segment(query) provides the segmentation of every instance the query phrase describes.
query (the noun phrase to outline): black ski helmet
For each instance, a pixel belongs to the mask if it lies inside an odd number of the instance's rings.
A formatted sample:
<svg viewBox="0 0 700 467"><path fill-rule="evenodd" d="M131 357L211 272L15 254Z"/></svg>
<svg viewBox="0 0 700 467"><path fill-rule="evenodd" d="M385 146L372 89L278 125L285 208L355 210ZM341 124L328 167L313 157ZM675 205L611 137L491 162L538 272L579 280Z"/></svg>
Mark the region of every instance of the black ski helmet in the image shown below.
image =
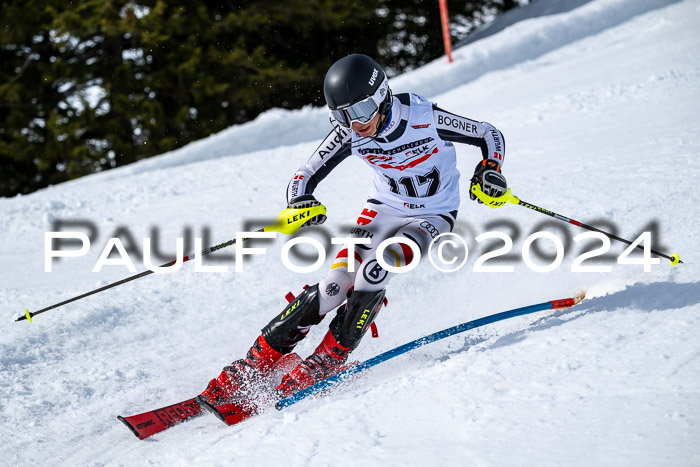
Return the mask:
<svg viewBox="0 0 700 467"><path fill-rule="evenodd" d="M368 56L361 54L352 54L337 61L329 68L324 81L324 93L327 104L335 119L346 126L350 126L351 122L336 118L334 111L345 108L371 97L375 97L374 100L377 105L379 112L382 116L388 115L391 107L391 94L385 72L375 60Z"/></svg>

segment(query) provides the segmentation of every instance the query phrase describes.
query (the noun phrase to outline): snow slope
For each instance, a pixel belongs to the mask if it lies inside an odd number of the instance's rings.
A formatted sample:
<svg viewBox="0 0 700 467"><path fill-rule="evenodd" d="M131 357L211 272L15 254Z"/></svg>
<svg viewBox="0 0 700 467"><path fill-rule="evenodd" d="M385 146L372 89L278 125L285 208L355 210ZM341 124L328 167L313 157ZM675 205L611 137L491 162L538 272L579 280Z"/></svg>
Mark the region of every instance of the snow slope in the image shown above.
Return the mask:
<svg viewBox="0 0 700 467"><path fill-rule="evenodd" d="M481 273L471 271L480 252L474 236L489 230L503 230L514 238L513 255L519 255L525 238L550 218L512 205L494 211L467 201L465 192L456 232L469 241L470 257L465 268L454 274L440 273L427 262L411 273L394 278L388 291L390 305L378 317L380 339L366 338L354 354L360 361L426 334L496 312L568 296L586 287L589 297L579 307L558 315L515 318L435 343L381 365L323 399L304 402L279 412L273 410L236 427L226 427L213 417L203 417L140 442L116 418L173 403L196 394L225 365L245 352L263 325L283 307L285 293L318 280L331 262L315 273L297 274L284 269L278 257L285 238L267 244L268 255L247 261L243 272L234 272L232 251L221 251L228 273L196 273L190 263L174 274L154 275L35 317L34 323L12 321L26 309L36 310L130 275L124 266L105 266L99 274L91 272L109 236L128 233L138 245L157 226L162 250L175 254L174 242L189 226L196 237L209 228L211 242L226 241L245 226L262 226L284 207L284 191L290 174L304 162L328 128L325 110L272 111L251 122L150 160L0 202L0 310L0 434L3 465L273 465L380 464L423 465L700 465L700 273L695 258L700 241L697 182L700 178L700 2L645 0L570 1L575 7L557 14L522 20L490 36L457 49L451 66L442 59L391 81L395 92L411 90L428 96L451 111L495 124L508 138L508 158L504 171L515 194L527 201L589 223L608 220L599 226L633 239L655 221L659 249L679 253L685 263L672 269L665 260L645 274L639 265L614 265L609 273L572 273L571 264L583 249L571 240L579 229L547 227L571 245L563 262L554 272L536 273L515 257L513 273ZM341 237L356 218L370 184L369 169L356 159L345 161L315 192L329 208L328 233ZM44 273L44 235L56 220L91 220L99 233L86 257L54 260L52 273ZM475 148L459 146L457 158L465 180L480 156ZM326 330L323 323L297 349L306 356Z"/></svg>

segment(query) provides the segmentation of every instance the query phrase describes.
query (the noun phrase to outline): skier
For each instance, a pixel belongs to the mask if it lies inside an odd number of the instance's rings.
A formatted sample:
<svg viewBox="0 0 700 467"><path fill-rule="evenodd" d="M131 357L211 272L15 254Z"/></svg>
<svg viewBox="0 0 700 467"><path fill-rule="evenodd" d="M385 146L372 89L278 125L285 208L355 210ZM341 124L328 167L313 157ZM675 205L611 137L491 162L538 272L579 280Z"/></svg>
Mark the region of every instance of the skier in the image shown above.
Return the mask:
<svg viewBox="0 0 700 467"><path fill-rule="evenodd" d="M480 147L482 156L470 181L491 196L500 196L506 192L506 182L501 173L505 147L503 135L491 124L472 120L447 112L421 96L410 93L392 95L386 74L376 61L366 55L352 54L339 60L330 67L324 80L324 92L334 128L306 162L293 176L287 188L288 208L302 208L319 205L313 194L317 184L350 155L360 156L374 171L374 184L350 237L369 239L369 244L343 245L327 274L318 283L307 288L264 328L245 358L234 362L213 379L201 396L212 405L231 399L238 391L267 377L280 359L291 352L313 326L320 323L329 311L338 309L323 340L313 353L284 376L277 390L279 396L288 396L342 370L349 355L358 345L384 303L385 287L393 275L377 263L377 247L385 238L396 237L406 239L407 243L393 243L383 251L386 264L405 266L413 261L413 252L408 241L415 243L424 254L434 238L453 229L459 205L459 175L453 142L464 143ZM327 219L325 215L313 217L308 224L321 224ZM470 199L477 200L470 190Z"/></svg>

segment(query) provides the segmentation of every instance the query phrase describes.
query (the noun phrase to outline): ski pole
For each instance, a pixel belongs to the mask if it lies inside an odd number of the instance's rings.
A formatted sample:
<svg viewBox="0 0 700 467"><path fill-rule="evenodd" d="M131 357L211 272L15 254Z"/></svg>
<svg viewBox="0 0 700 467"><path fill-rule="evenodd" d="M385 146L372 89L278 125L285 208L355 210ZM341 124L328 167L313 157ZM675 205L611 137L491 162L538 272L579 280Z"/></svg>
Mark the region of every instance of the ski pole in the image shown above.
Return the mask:
<svg viewBox="0 0 700 467"><path fill-rule="evenodd" d="M284 210L279 214L274 223L255 232L277 232L289 235L293 234L310 219L318 215L325 214L327 210L325 206L321 205L308 208L288 208ZM33 317L37 315L89 296L134 280L144 277L153 273L150 269L137 274L61 302L31 313L27 308L25 315L18 317L15 322L27 319L30 323ZM225 242L205 249L201 251L200 257L235 244L237 240L234 238ZM193 259L197 256L194 252L183 258L183 263ZM168 267L174 265L178 261L174 260L159 267Z"/></svg>
<svg viewBox="0 0 700 467"><path fill-rule="evenodd" d="M546 310L569 308L578 304L584 297L585 293L578 293L576 297L545 302L498 313L461 324L415 340L390 350L351 367L341 372L277 402L275 407L279 410L294 404L311 395L336 385L354 375L375 366L380 363L408 352L414 349L427 344L471 329L507 319Z"/></svg>
<svg viewBox="0 0 700 467"><path fill-rule="evenodd" d="M493 208L497 208L502 206L509 202L535 211L588 230L600 233L612 239L619 241L628 245L632 245L632 242L579 221L567 217L545 209L533 204L525 202L521 200L511 192L509 187L505 194L499 197L492 197L483 193L480 186L476 184L471 187L471 192L475 194L483 203ZM682 263L677 253L668 255L650 248L651 253L669 260L672 266ZM636 249L643 249L643 245L637 245Z"/></svg>

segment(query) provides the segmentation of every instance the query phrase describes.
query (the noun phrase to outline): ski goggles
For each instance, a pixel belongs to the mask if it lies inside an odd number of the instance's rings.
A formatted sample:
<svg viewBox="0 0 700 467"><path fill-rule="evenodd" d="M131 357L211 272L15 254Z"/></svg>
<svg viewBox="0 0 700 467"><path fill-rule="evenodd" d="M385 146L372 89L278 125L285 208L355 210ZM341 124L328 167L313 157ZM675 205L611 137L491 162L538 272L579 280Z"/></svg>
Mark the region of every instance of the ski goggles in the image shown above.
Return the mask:
<svg viewBox="0 0 700 467"><path fill-rule="evenodd" d="M353 122L359 122L363 124L369 123L376 115L379 110L379 106L389 92L388 81L385 77L382 83L373 95L353 104L336 109L331 109L330 112L332 118L347 128L351 128Z"/></svg>

